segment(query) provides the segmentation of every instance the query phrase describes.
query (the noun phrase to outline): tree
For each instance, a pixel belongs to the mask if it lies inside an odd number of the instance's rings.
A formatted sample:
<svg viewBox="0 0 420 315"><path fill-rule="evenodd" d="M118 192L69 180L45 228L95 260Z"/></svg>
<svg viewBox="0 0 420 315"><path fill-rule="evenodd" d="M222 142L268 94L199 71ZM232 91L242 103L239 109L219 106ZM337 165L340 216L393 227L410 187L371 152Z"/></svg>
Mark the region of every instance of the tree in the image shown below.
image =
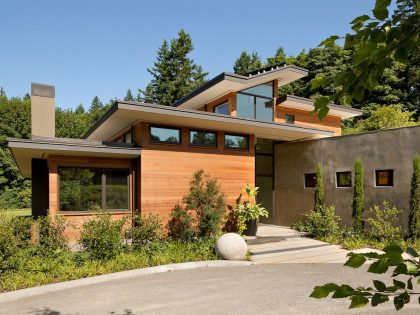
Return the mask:
<svg viewBox="0 0 420 315"><path fill-rule="evenodd" d="M413 162L413 173L411 181L410 203L409 226L408 232L409 236L415 239L420 239L420 155L415 155Z"/></svg>
<svg viewBox="0 0 420 315"><path fill-rule="evenodd" d="M153 68L147 68L148 72L152 75L152 81L146 86L145 90L139 90L140 94L137 100L151 103L156 103L164 105L173 105L178 100L193 90L205 83L205 79L208 73L204 72L201 66L197 65L189 56L193 49L193 45L190 35L182 29L176 38L172 39L169 44L165 39L162 45L158 50L156 60Z"/></svg>
<svg viewBox="0 0 420 315"><path fill-rule="evenodd" d="M267 60L266 65L273 65L278 64L284 62L286 62L286 58L287 58L283 47L279 47L273 57L268 57Z"/></svg>
<svg viewBox="0 0 420 315"><path fill-rule="evenodd" d="M363 213L364 211L364 192L363 165L361 159L356 159L354 166L354 172L355 176L354 183L354 189L352 209L353 227L355 231L362 232L364 227Z"/></svg>
<svg viewBox="0 0 420 315"><path fill-rule="evenodd" d="M130 89L128 89L125 97L124 98L125 101L134 101L134 95L133 97L132 93Z"/></svg>
<svg viewBox="0 0 420 315"><path fill-rule="evenodd" d="M324 208L325 204L324 197L324 187L323 182L322 167L320 163L319 163L316 168L316 183L314 191L314 211L317 212L322 212Z"/></svg>
<svg viewBox="0 0 420 315"><path fill-rule="evenodd" d="M92 101L89 109L89 113L92 122L96 122L102 115L104 112L104 106L102 102L99 98L98 96L95 96Z"/></svg>
<svg viewBox="0 0 420 315"><path fill-rule="evenodd" d="M351 22L354 34L346 34L344 48L353 50L350 69L330 76L318 75L311 82L312 89L317 90L331 83L338 89L332 96L318 96L315 100L315 111L322 120L328 113L328 104L338 98L342 104L351 104L354 99L357 103L363 101L367 90L372 90L379 85L379 81L385 70L390 68L395 60L405 65L409 64L412 54L418 53L417 49L420 45L419 0L399 0L397 8L390 17L388 8L392 0L376 0L373 12L373 17L366 15L359 16ZM335 35L323 41L320 45L326 47L332 47L340 37Z"/></svg>
<svg viewBox="0 0 420 315"><path fill-rule="evenodd" d="M402 105L391 105L387 106L379 107L371 113L369 117L365 119L357 121L354 127L343 127L343 134L351 134L372 131L376 130L385 129L404 127L412 126L418 124L418 123L413 120L413 113L408 112L403 110Z"/></svg>
<svg viewBox="0 0 420 315"><path fill-rule="evenodd" d="M260 58L256 52L249 54L245 51L243 51L240 55L235 61L233 68L235 74L246 75L250 72L260 68L262 67L262 62Z"/></svg>
<svg viewBox="0 0 420 315"><path fill-rule="evenodd" d="M0 86L0 97L7 97L4 89L2 89L4 88Z"/></svg>

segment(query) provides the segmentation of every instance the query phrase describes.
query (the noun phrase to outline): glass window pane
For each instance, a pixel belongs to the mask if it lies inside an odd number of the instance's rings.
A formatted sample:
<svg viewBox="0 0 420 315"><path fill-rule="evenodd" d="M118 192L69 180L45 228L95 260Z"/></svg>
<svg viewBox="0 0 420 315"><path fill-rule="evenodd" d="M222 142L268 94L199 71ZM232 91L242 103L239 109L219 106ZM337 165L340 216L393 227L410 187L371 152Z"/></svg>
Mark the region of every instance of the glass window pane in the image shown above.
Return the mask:
<svg viewBox="0 0 420 315"><path fill-rule="evenodd" d="M230 135L226 134L224 138L225 142L225 148L234 149L239 149L248 150L249 148L249 140L247 136L234 135Z"/></svg>
<svg viewBox="0 0 420 315"><path fill-rule="evenodd" d="M59 178L59 209L62 211L77 211L96 210L102 208L102 195L101 193L102 189L101 181L102 173L101 169L89 168L66 168L58 168Z"/></svg>
<svg viewBox="0 0 420 315"><path fill-rule="evenodd" d="M252 96L241 94L237 94L236 101L237 99L237 115L238 117L247 118L254 118L254 96Z"/></svg>
<svg viewBox="0 0 420 315"><path fill-rule="evenodd" d="M255 171L257 175L272 175L273 171L273 156L267 155L259 155L257 154L255 158Z"/></svg>
<svg viewBox="0 0 420 315"><path fill-rule="evenodd" d="M124 134L124 142L127 143L132 143L132 132L130 131Z"/></svg>
<svg viewBox="0 0 420 315"><path fill-rule="evenodd" d="M315 187L316 185L316 174L314 173L309 173L304 175L305 181L305 187Z"/></svg>
<svg viewBox="0 0 420 315"><path fill-rule="evenodd" d="M260 85L249 88L242 91L241 92L252 94L260 96L264 96L269 98L273 98L274 93L273 92L273 85L272 81L265 83Z"/></svg>
<svg viewBox="0 0 420 315"><path fill-rule="evenodd" d="M128 179L129 171L122 169L108 169L104 171L106 178L106 210L128 210L129 206L129 186Z"/></svg>
<svg viewBox="0 0 420 315"><path fill-rule="evenodd" d="M273 153L273 140L269 139L259 138L257 139L256 148L256 153L265 153L269 154Z"/></svg>
<svg viewBox="0 0 420 315"><path fill-rule="evenodd" d="M336 173L337 187L352 187L352 177L351 172L338 172Z"/></svg>
<svg viewBox="0 0 420 315"><path fill-rule="evenodd" d="M181 142L181 133L180 129L173 128L155 127L151 127L150 130L150 138L152 142L165 143L176 144L180 144Z"/></svg>
<svg viewBox="0 0 420 315"><path fill-rule="evenodd" d="M289 124L294 124L295 122L295 116L293 115L286 114L285 117L285 122Z"/></svg>
<svg viewBox="0 0 420 315"><path fill-rule="evenodd" d="M268 218L261 218L260 221L262 223L272 223L273 205L273 177L260 176L256 176L255 181L255 186L260 188L259 189L257 197L257 203L259 203L264 207L266 208L269 214Z"/></svg>
<svg viewBox="0 0 420 315"><path fill-rule="evenodd" d="M274 118L273 113L273 102L274 101L266 99L257 97L255 98L256 110L256 115L255 119L259 120L272 121L273 121Z"/></svg>
<svg viewBox="0 0 420 315"><path fill-rule="evenodd" d="M376 186L393 186L393 170L377 170L375 171L376 175Z"/></svg>
<svg viewBox="0 0 420 315"><path fill-rule="evenodd" d="M220 114L229 115L228 104L229 103L226 103L219 105L214 108L214 113Z"/></svg>
<svg viewBox="0 0 420 315"><path fill-rule="evenodd" d="M216 147L217 145L217 135L215 132L199 131L191 130L190 133L190 144L192 145L201 146L205 146Z"/></svg>

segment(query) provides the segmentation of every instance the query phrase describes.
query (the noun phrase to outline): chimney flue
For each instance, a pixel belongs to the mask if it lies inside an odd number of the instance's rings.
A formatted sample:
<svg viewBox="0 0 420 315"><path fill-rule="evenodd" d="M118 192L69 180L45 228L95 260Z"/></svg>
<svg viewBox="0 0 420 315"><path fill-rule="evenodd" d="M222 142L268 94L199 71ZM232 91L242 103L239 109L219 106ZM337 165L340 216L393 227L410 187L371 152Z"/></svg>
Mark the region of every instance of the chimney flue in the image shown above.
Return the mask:
<svg viewBox="0 0 420 315"><path fill-rule="evenodd" d="M55 138L55 87L50 85L41 84L35 83L31 83L31 131L32 137L46 137Z"/></svg>

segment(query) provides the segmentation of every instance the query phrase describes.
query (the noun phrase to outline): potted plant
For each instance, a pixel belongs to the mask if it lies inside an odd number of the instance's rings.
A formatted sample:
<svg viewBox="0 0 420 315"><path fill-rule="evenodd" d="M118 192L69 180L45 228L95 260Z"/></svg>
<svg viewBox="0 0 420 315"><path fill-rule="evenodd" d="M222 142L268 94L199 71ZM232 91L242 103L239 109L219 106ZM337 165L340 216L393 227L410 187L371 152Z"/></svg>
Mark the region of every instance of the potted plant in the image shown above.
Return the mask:
<svg viewBox="0 0 420 315"><path fill-rule="evenodd" d="M261 217L268 217L268 211L263 207L259 204L256 203L256 197L258 193L258 187L254 187L248 184L243 188L243 192L247 194L248 200L241 202L239 201L235 210L235 214L238 220L238 229L241 234L241 231L244 235L251 236L255 236L257 232L259 219Z"/></svg>

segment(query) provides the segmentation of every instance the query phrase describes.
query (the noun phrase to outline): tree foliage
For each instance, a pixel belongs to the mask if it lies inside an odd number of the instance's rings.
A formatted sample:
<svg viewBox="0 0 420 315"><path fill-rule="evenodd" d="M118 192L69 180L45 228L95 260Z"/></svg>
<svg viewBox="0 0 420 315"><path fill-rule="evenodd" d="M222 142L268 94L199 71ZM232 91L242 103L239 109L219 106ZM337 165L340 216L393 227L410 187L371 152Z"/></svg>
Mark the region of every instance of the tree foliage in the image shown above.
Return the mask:
<svg viewBox="0 0 420 315"><path fill-rule="evenodd" d="M245 51L243 51L240 55L235 61L233 67L234 72L235 74L246 75L250 72L260 68L263 66L261 59L258 54L259 53L254 52L250 54Z"/></svg>
<svg viewBox="0 0 420 315"><path fill-rule="evenodd" d="M321 164L318 164L316 168L316 183L314 191L314 211L316 212L320 212L324 209L325 203L324 189L323 180L322 168Z"/></svg>
<svg viewBox="0 0 420 315"><path fill-rule="evenodd" d="M411 181L410 203L409 226L408 236L416 239L420 239L420 155L416 154L413 160L413 173Z"/></svg>
<svg viewBox="0 0 420 315"><path fill-rule="evenodd" d="M150 103L155 103L163 105L172 105L178 100L196 88L202 85L206 80L207 73L203 71L202 67L196 64L189 56L193 49L193 44L190 35L182 29L178 32L178 36L169 42L165 39L157 52L157 56L153 68L147 68L152 77L151 81L144 90L139 90L138 100Z"/></svg>
<svg viewBox="0 0 420 315"><path fill-rule="evenodd" d="M354 172L355 176L354 183L354 189L352 209L353 227L357 231L362 232L364 227L364 221L363 217L364 207L364 184L363 165L361 159L356 159L354 166Z"/></svg>

